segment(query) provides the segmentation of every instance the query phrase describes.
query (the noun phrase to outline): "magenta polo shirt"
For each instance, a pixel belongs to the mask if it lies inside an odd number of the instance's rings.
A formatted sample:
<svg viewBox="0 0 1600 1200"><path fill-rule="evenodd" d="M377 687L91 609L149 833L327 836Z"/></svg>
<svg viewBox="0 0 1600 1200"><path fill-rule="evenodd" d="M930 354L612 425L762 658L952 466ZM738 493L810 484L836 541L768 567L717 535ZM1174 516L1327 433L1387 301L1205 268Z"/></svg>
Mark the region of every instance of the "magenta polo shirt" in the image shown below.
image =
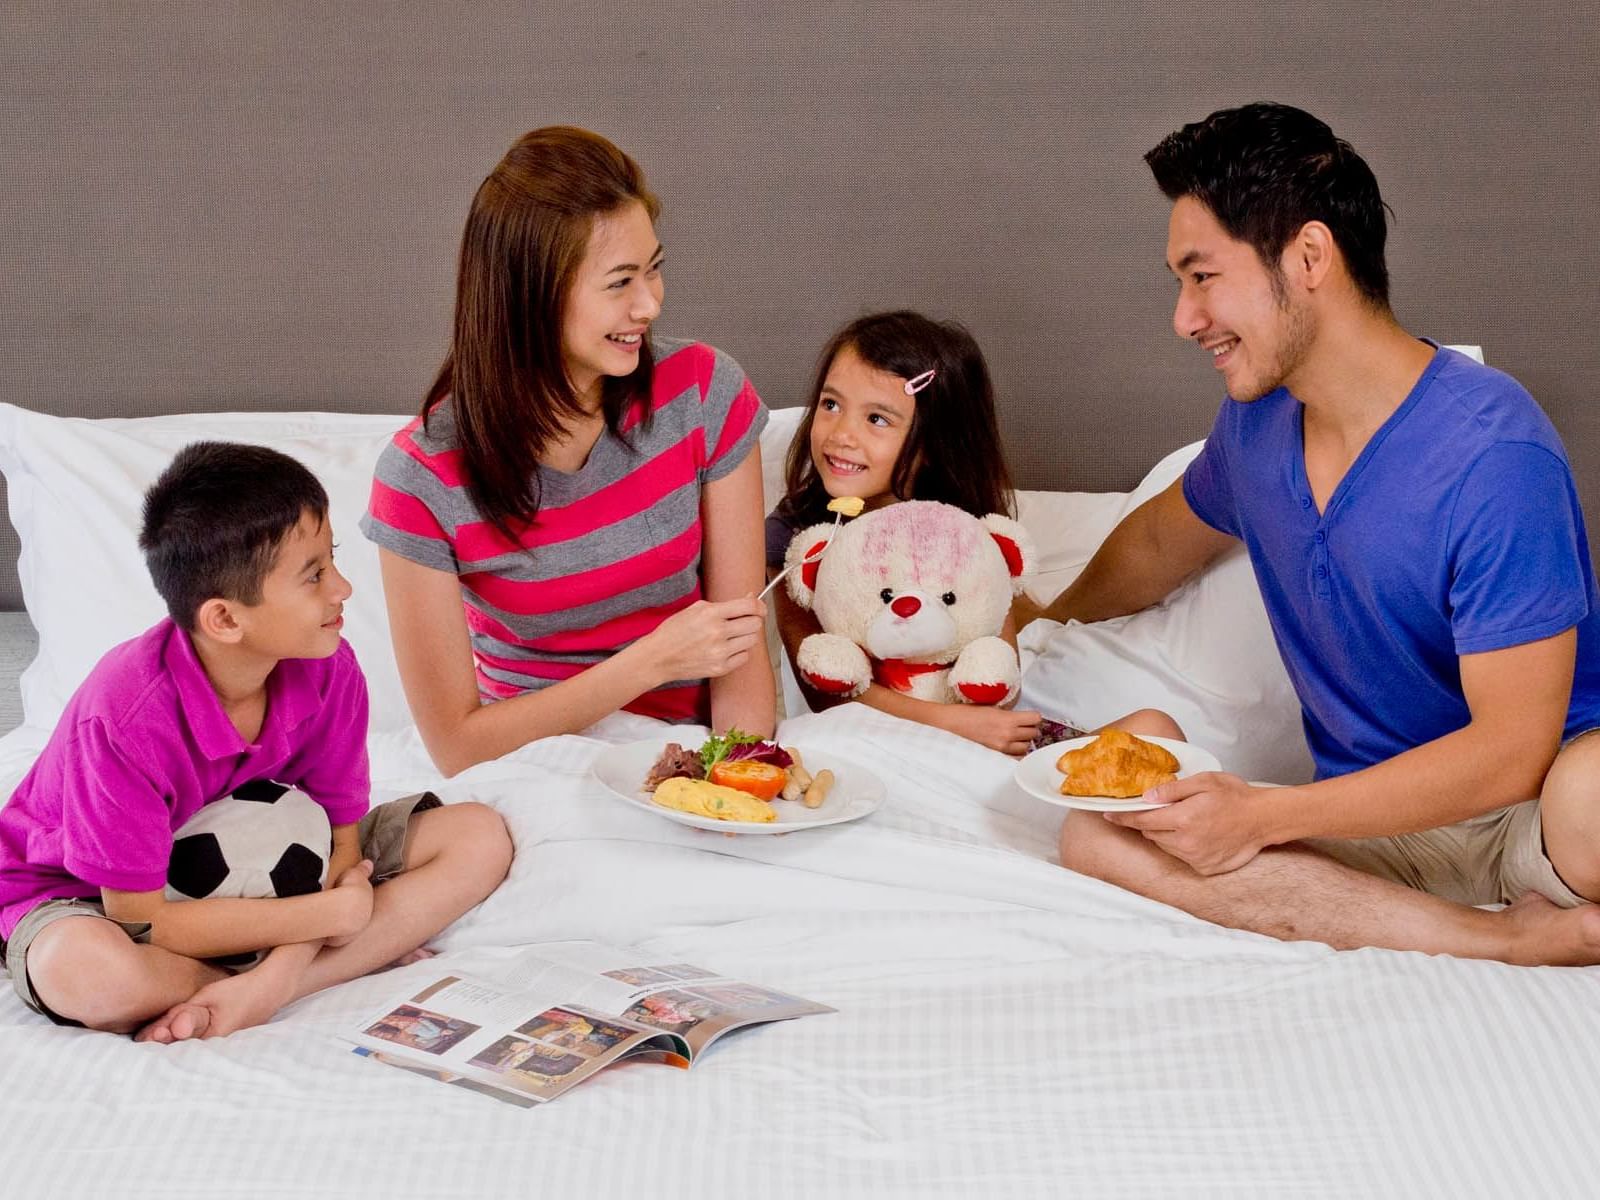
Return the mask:
<svg viewBox="0 0 1600 1200"><path fill-rule="evenodd" d="M247 745L227 717L187 635L169 619L107 653L72 697L44 751L0 812L0 937L9 937L19 920L40 902L57 897L99 897L101 888L140 892L163 888L175 831L204 805L251 781L269 779L300 788L324 807L333 826L356 822L368 808L370 776L365 744L369 707L364 677L347 642L327 659L282 660L268 678L266 715L257 742Z"/></svg>

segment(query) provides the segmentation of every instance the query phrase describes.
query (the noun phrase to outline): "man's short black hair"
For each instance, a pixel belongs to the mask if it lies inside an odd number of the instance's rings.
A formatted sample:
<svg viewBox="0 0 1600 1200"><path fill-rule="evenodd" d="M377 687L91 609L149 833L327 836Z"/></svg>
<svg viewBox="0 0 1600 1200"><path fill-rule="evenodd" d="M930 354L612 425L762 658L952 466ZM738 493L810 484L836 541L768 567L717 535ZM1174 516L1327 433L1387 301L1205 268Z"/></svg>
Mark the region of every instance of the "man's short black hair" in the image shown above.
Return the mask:
<svg viewBox="0 0 1600 1200"><path fill-rule="evenodd" d="M1276 278L1281 252L1302 226L1314 220L1328 225L1356 288L1374 306L1387 311L1389 282L1384 253L1387 230L1384 204L1374 175L1367 163L1323 122L1298 108L1274 103L1257 103L1216 112L1167 136L1144 156L1158 185L1170 201L1189 196L1203 204L1233 238L1249 243Z"/></svg>
<svg viewBox="0 0 1600 1200"><path fill-rule="evenodd" d="M326 519L329 501L323 486L307 468L289 456L264 447L222 442L197 442L182 449L145 494L139 543L155 586L176 624L191 631L200 605L217 596L247 604L258 603L281 544L309 511L319 522Z"/></svg>

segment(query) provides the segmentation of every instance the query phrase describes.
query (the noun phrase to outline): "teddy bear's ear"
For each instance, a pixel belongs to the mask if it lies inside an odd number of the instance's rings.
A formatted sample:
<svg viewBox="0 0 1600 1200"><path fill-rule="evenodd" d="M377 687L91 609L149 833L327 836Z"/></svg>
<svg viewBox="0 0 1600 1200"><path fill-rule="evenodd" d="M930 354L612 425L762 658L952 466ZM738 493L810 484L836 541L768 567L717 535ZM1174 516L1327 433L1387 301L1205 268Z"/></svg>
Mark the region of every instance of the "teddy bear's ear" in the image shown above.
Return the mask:
<svg viewBox="0 0 1600 1200"><path fill-rule="evenodd" d="M1000 549L1012 578L1014 591L1019 590L1022 577L1032 573L1037 567L1035 547L1031 536L1020 523L1004 515L992 513L982 517L981 521Z"/></svg>
<svg viewBox="0 0 1600 1200"><path fill-rule="evenodd" d="M792 600L803 609L811 609L822 552L834 533L834 526L830 523L820 523L802 530L794 537L785 556L785 569L799 567L788 571L785 583Z"/></svg>

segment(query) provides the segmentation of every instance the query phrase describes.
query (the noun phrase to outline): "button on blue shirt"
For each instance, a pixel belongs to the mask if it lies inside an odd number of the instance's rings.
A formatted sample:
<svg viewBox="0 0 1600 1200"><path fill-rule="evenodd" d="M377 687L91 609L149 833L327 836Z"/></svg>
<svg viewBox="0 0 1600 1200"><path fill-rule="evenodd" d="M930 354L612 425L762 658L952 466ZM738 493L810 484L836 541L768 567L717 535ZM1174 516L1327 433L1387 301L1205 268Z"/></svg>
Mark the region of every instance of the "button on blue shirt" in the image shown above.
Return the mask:
<svg viewBox="0 0 1600 1200"><path fill-rule="evenodd" d="M1577 626L1577 665L1565 736L1600 726L1600 610L1581 509L1565 452L1552 425L1525 390L1509 377L1449 350L1439 348L1413 390L1364 448L1319 514L1312 502L1304 465L1301 404L1284 388L1245 404L1225 398L1204 449L1184 474L1183 495L1200 520L1246 543L1277 643L1301 703L1308 742L1320 779L1368 767L1460 728L1471 718L1461 687L1458 657L1541 640Z"/></svg>

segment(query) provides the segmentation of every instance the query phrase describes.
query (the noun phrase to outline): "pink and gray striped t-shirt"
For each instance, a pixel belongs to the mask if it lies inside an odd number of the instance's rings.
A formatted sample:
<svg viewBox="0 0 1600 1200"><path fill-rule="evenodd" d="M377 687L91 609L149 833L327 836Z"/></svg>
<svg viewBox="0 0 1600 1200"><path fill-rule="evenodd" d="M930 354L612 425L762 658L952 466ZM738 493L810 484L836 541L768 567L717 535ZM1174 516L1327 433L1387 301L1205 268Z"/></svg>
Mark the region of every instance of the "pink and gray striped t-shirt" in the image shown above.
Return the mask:
<svg viewBox="0 0 1600 1200"><path fill-rule="evenodd" d="M650 423L642 430L632 414L622 425L628 442L604 432L584 465L574 474L539 466L540 510L510 542L484 518L468 494L449 399L434 408L425 433L420 416L401 430L380 457L362 530L376 544L420 564L455 574L460 578L481 696L492 701L569 679L657 627L663 620L701 598L701 488L734 470L755 447L768 414L735 361L706 345L656 337ZM631 711L674 721L708 721L709 687L704 679L677 681L646 693L624 707Z"/></svg>

